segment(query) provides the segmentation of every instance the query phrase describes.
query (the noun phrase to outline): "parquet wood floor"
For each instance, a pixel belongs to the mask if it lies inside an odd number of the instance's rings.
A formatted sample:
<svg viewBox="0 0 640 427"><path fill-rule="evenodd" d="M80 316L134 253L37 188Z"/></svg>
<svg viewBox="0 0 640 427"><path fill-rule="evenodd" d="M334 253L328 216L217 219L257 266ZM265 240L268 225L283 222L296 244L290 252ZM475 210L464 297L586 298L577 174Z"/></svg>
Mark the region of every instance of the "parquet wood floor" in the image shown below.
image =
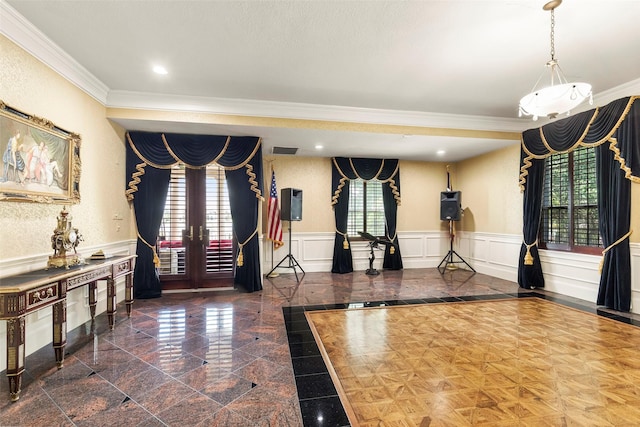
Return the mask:
<svg viewBox="0 0 640 427"><path fill-rule="evenodd" d="M412 305L372 308L307 312L306 316L326 362L352 426L459 426L480 425L503 426L640 426L640 328L536 298L522 299Z"/></svg>

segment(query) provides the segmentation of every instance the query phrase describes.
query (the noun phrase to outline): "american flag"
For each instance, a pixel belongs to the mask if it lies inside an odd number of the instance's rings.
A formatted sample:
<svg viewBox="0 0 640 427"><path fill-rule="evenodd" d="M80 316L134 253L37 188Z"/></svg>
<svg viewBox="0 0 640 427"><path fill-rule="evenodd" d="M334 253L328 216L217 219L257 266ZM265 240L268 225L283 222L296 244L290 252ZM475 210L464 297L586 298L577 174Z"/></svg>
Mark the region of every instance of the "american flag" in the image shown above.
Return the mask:
<svg viewBox="0 0 640 427"><path fill-rule="evenodd" d="M282 225L280 215L280 209L279 207L277 190L276 186L275 171L272 169L272 175L270 191L270 195L268 203L268 211L267 215L268 227L268 231L267 235L268 239L272 240L276 250L284 244L283 239Z"/></svg>

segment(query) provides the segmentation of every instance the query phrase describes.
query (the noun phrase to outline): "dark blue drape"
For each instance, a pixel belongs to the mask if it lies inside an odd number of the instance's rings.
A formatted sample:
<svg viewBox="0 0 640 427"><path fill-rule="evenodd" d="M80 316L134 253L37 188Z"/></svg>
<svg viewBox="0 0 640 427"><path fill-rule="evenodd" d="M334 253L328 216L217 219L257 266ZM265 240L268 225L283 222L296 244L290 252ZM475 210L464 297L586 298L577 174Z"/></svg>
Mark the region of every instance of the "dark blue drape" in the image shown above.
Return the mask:
<svg viewBox="0 0 640 427"><path fill-rule="evenodd" d="M597 304L621 311L629 311L631 302L631 272L630 249L628 243L628 233L630 226L630 213L631 183L625 178L625 174L615 159L615 154L605 143L596 149L596 171L598 175L598 209L600 234L605 248L609 248L604 255L599 290L597 298ZM626 244L613 244L621 238L626 240Z"/></svg>
<svg viewBox="0 0 640 427"><path fill-rule="evenodd" d="M249 174L262 178L262 154L260 149L251 159L244 168L228 170L225 171L228 186L234 233L239 244L238 257L242 254L242 266L238 261L233 282L248 292L258 291L262 289L262 278L260 268L259 235L257 230L259 205L262 199L247 182Z"/></svg>
<svg viewBox="0 0 640 427"><path fill-rule="evenodd" d="M340 197L335 199L335 204L333 205L336 225L336 232L334 242L334 251L332 267L332 273L338 273L342 274L352 272L353 268L352 254L350 242L347 232L348 218L349 195L350 181L345 179L342 184ZM340 180L339 175L336 179L336 174L334 170L332 181Z"/></svg>
<svg viewBox="0 0 640 427"><path fill-rule="evenodd" d="M389 246L385 245L385 249L383 263L383 268L393 270L401 270L403 265L397 233L397 208L398 204L395 198L394 191L389 182L382 184L382 192L386 223L386 229L387 237L395 246ZM395 181L395 185L399 194L400 182L400 175L399 173L394 176Z"/></svg>
<svg viewBox="0 0 640 427"><path fill-rule="evenodd" d="M162 219L171 174L170 169L145 168L144 179L137 184L137 190L132 201L134 209L138 235L136 252L137 257L134 269L134 299L140 299L156 298L161 296L161 286L155 262L156 255L154 246L158 236L158 232ZM137 158L131 154L128 145L127 158L127 176L129 177L136 173Z"/></svg>
<svg viewBox="0 0 640 427"><path fill-rule="evenodd" d="M545 161L535 161L528 170L528 174L526 182L524 186L523 209L523 233L524 241L521 247L518 272L518 282L521 287L531 289L544 287L544 278L541 263L539 258L537 242L541 218L542 194L544 181Z"/></svg>
<svg viewBox="0 0 640 427"><path fill-rule="evenodd" d="M630 277L618 267L627 265L629 254L629 238L623 238L628 231L629 225L626 219L630 214L630 197L619 177L640 182L640 103L634 102L639 98L635 96L620 99L600 108L595 109L534 129L522 132L520 184L524 192L524 244L534 244L532 230L538 230L540 223L540 212L542 188L538 181L540 173L544 173L544 162L547 157L557 152L570 151L581 146L599 146L597 177L598 181L599 213L606 218L600 220L600 233L606 245L617 244L607 250L604 260L605 266L601 275L598 303L614 309L628 311L630 304ZM532 260L527 258L527 251L521 251L518 279L521 287L537 287L542 277L537 248L531 247ZM526 273L534 268L536 273ZM603 152L610 149L611 153Z"/></svg>
<svg viewBox="0 0 640 427"><path fill-rule="evenodd" d="M332 159L332 200L336 221L336 234L334 244L334 251L332 272L337 273L353 272L352 261L352 255L347 233L349 190L349 180L361 178L366 181L376 179L382 182L387 237L394 243L393 249L386 247L383 264L383 268L394 269L402 269L402 262L400 250L396 233L397 207L400 202L400 171L397 159L383 159L349 158L336 157Z"/></svg>
<svg viewBox="0 0 640 427"><path fill-rule="evenodd" d="M137 260L134 275L134 292L137 298L150 298L160 296L161 292L160 282L154 263L154 248L164 208L170 175L170 167L181 162L190 167L202 167L213 162L225 168L229 190L234 232L242 249L243 263L236 268L234 282L250 292L262 289L257 228L259 203L262 199L262 160L261 143L259 137L238 137L142 132L133 131L127 133L127 198L133 202L138 231Z"/></svg>

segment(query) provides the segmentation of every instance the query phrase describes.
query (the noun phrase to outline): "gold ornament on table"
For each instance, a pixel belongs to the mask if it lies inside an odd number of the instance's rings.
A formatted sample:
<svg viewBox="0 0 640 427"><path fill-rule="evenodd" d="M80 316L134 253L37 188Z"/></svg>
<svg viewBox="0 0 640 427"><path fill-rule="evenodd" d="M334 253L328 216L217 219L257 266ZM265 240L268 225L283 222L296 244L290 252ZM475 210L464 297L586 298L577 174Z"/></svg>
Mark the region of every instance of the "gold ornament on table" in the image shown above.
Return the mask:
<svg viewBox="0 0 640 427"><path fill-rule="evenodd" d="M58 268L63 267L67 269L71 266L76 265L80 265L85 263L84 259L77 253L76 248L83 239L77 228L74 228L71 223L71 219L68 212L64 206L57 219L57 226L51 238L51 244L54 251L54 255L50 256L47 265L47 269L51 267Z"/></svg>

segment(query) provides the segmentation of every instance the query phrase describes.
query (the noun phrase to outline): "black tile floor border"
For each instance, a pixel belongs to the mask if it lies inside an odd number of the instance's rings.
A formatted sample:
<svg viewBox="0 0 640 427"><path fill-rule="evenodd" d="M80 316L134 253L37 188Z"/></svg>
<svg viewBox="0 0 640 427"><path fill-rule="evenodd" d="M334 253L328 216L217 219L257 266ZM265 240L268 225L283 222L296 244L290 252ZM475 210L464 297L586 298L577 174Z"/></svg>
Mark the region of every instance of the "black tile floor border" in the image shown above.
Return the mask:
<svg viewBox="0 0 640 427"><path fill-rule="evenodd" d="M357 308L452 302L483 301L501 299L538 298L628 324L640 327L640 321L626 316L622 313L612 313L591 306L569 301L560 297L532 291L526 292L435 298L382 301L372 301L356 303L335 304L283 307L284 320L287 333L304 427L334 426L339 427L351 426L323 359L305 316L305 311L315 311Z"/></svg>

